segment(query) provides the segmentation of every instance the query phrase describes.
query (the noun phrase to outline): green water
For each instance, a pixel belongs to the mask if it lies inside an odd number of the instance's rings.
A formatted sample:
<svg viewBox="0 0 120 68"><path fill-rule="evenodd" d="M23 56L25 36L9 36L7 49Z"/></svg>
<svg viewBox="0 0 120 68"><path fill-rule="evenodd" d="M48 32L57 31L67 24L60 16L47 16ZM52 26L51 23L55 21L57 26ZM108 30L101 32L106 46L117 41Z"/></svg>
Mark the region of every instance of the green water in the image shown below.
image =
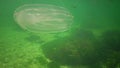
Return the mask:
<svg viewBox="0 0 120 68"><path fill-rule="evenodd" d="M120 68L120 16L120 5L120 1L118 0L0 0L0 68L100 68ZM25 4L50 4L60 6L66 8L73 14L74 18L74 22L72 26L72 28L65 32L57 33L33 33L22 29L14 20L13 16L15 9Z"/></svg>

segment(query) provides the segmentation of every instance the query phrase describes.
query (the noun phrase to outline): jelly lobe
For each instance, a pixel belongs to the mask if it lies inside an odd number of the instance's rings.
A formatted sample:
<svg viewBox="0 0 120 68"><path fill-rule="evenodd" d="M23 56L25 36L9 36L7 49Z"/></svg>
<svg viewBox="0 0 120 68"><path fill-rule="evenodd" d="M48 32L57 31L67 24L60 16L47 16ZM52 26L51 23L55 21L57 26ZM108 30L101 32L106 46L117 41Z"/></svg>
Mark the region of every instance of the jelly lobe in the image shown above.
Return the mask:
<svg viewBox="0 0 120 68"><path fill-rule="evenodd" d="M73 23L73 15L66 9L62 7L54 6L56 5L41 4L26 4L28 5L24 5L16 9L14 14L14 18L17 23L24 29L32 32L47 32L51 33L60 32L66 31L70 28L72 23Z"/></svg>

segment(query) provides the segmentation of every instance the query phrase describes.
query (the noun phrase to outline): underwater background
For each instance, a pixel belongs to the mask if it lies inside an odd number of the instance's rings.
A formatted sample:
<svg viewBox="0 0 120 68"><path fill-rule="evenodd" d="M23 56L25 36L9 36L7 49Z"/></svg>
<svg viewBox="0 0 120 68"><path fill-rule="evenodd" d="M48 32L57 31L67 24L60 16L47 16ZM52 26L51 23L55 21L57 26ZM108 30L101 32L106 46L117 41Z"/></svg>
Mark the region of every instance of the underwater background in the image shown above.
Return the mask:
<svg viewBox="0 0 120 68"><path fill-rule="evenodd" d="M118 0L0 0L0 68L120 68L120 1ZM13 16L14 12L16 9L25 4L49 4L63 7L69 10L72 14L74 18L74 21L71 27L68 31L55 33L35 33L27 31L21 28L15 21Z"/></svg>

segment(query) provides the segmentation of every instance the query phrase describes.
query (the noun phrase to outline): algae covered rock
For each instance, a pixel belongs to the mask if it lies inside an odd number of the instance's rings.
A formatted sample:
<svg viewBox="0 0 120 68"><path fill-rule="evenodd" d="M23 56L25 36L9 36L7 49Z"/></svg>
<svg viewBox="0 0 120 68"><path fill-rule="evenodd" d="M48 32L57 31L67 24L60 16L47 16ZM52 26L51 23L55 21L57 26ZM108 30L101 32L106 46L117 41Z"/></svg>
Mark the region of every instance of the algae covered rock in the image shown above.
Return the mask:
<svg viewBox="0 0 120 68"><path fill-rule="evenodd" d="M61 65L70 65L74 66L79 65L89 65L87 66L91 65L93 68L94 64L95 64L99 62L100 58L100 56L99 58L96 50L97 44L96 38L95 38L93 33L89 31L88 32L83 30L84 31L80 31L78 35L73 35L75 36L71 35L70 37L66 37L59 39L53 41L45 44L45 45L42 46L43 52L47 58L48 58L52 61L57 63Z"/></svg>

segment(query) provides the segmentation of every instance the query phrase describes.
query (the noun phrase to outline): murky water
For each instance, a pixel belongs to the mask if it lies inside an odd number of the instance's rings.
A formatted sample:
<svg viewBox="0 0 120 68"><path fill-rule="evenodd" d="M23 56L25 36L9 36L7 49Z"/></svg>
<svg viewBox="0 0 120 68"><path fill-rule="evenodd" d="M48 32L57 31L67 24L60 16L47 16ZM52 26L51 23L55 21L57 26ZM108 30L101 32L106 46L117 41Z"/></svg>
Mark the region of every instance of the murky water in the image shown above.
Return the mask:
<svg viewBox="0 0 120 68"><path fill-rule="evenodd" d="M38 0L33 0L28 1L18 0L7 1L1 0L0 3L0 68L120 68L120 26L120 18L119 20L120 12L120 4L119 6L120 1L118 0L42 0L44 1ZM70 28L64 31L48 33L40 32L40 33L32 31L26 30L20 27L14 19L14 11L20 6L24 5L27 4L43 4L54 5L62 7L67 9L67 11L71 13L74 18L73 23ZM67 17L60 19L66 20L67 18L67 23L69 23L68 19L69 20ZM33 21L38 21L35 17ZM53 23L60 23L57 21ZM48 28L51 30L50 26ZM62 15L67 13L62 12L64 13ZM57 27L61 28L60 26ZM64 23L61 24L64 25ZM51 17L54 18L53 16ZM44 28L46 27L45 25Z"/></svg>

